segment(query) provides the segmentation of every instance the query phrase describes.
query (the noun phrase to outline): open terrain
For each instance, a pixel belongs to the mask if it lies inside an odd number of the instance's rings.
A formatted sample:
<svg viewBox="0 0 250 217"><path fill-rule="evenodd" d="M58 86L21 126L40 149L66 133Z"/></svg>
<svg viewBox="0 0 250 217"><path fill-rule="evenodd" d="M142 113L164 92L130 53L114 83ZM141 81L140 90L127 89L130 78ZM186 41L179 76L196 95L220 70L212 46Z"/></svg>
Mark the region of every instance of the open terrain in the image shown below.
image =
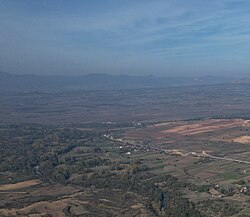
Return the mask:
<svg viewBox="0 0 250 217"><path fill-rule="evenodd" d="M35 185L37 185L41 183L40 180L30 180L26 181L20 182L14 184L10 184L0 185L0 191L2 191L15 190L24 188L29 187Z"/></svg>
<svg viewBox="0 0 250 217"><path fill-rule="evenodd" d="M107 214L113 216L155 216L162 215L175 208L170 204L160 208L157 204L160 196L152 196L164 192L169 195L170 202L173 195L172 190L180 193L181 200L188 200L196 207L196 211L205 216L234 216L247 215L250 209L249 201L250 197L250 160L248 156L250 144L245 142L244 145L233 139L249 135L250 122L246 119L206 119L200 120L172 121L142 125L138 123L120 125L113 123L88 126L84 125L71 126L66 128L50 127L45 128L41 125L15 125L1 126L2 156L1 170L0 201L0 213L4 216L31 216L35 214L39 216L65 216L69 215L90 216L102 216ZM14 156L17 162L8 170L8 166ZM33 141L23 150L22 145L28 141ZM148 193L140 188L147 188L156 193ZM19 147L13 153L14 147ZM184 212L194 212L188 209ZM12 140L13 148L9 145ZM15 135L18 131L18 136L9 137ZM22 155L23 151L29 154ZM226 210L222 207L231 207Z"/></svg>
<svg viewBox="0 0 250 217"><path fill-rule="evenodd" d="M199 217L221 216L248 217L250 212L250 146L249 87L245 85L227 85L223 87L217 85L202 87L186 87L178 88L110 91L91 91L44 93L40 92L30 93L1 93L0 98L1 102L0 127L0 216L6 217L17 216L43 217L72 216L136 216L140 217L167 216L182 217L186 216Z"/></svg>
<svg viewBox="0 0 250 217"><path fill-rule="evenodd" d="M53 124L84 123L92 122L137 122L135 121L147 122L192 119L207 117L224 117L228 118L235 117L250 117L250 102L249 98L250 86L246 84L227 84L223 85L192 86L176 87L172 87L161 89L110 90L102 91L84 91L46 92L2 92L0 95L0 119L1 123L30 123Z"/></svg>

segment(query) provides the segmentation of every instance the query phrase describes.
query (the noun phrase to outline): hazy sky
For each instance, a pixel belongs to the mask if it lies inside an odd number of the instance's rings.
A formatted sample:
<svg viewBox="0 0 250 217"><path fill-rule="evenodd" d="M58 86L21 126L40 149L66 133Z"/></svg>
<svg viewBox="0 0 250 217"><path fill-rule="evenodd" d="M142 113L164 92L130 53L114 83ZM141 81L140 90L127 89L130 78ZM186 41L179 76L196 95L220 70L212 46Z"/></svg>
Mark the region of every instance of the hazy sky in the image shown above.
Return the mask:
<svg viewBox="0 0 250 217"><path fill-rule="evenodd" d="M250 0L244 0L101 0L0 0L0 71L16 73L53 74L75 74L98 73L129 74L181 75L250 75Z"/></svg>

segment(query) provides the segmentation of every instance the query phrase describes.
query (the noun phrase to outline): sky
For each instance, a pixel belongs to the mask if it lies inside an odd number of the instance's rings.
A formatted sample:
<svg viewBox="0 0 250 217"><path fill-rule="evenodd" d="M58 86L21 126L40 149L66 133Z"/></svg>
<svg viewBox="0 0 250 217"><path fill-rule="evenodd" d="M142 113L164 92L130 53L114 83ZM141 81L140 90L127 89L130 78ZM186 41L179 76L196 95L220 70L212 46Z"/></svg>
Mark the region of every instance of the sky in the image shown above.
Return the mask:
<svg viewBox="0 0 250 217"><path fill-rule="evenodd" d="M132 75L186 76L218 75L223 76L250 76L250 0L127 0L0 0L0 71L21 74L33 74L50 75L54 74L67 75L77 75L93 73L125 74Z"/></svg>

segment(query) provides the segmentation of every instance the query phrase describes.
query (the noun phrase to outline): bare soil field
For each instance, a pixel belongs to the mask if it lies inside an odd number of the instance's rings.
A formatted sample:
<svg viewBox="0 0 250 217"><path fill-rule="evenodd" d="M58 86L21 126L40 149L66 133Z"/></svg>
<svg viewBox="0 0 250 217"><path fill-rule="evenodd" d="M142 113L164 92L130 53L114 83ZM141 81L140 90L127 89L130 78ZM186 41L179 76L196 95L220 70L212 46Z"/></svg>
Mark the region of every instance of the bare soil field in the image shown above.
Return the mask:
<svg viewBox="0 0 250 217"><path fill-rule="evenodd" d="M51 216L56 217L64 217L66 216L63 210L68 204L66 201L62 200L58 201L56 201L48 202L49 201L38 202L24 208L18 209L6 209L0 210L0 214L1 214L4 216L31 216L34 211L34 209L37 213L37 217L42 216L49 213Z"/></svg>
<svg viewBox="0 0 250 217"><path fill-rule="evenodd" d="M152 137L156 139L170 138L174 137L185 136L189 136L207 133L210 132L215 132L236 127L240 127L244 125L246 121L242 119L207 119L209 120L199 121L191 121L169 122L151 125L143 129L135 131L128 133L128 136L135 137Z"/></svg>
<svg viewBox="0 0 250 217"><path fill-rule="evenodd" d="M57 189L51 190L50 193L56 196L53 200L37 201L31 202L31 204L24 206L20 208L15 207L6 209L0 209L0 216L10 217L15 216L30 216L42 217L48 215L55 217L78 216L103 216L105 212L113 213L114 216L122 216L126 217L133 216L150 217L152 216L147 210L143 204L143 199L135 194L133 194L133 198L129 201L124 201L125 194L129 194L122 191L116 191L118 190L110 191L100 190L90 191L88 190L75 193L71 191L65 191L67 189L63 189L64 191L64 195L58 194L57 192L59 186L57 186ZM16 198L16 204L20 199ZM70 193L67 196L66 192ZM35 192L31 192L32 194Z"/></svg>
<svg viewBox="0 0 250 217"><path fill-rule="evenodd" d="M250 144L250 136L239 136L241 137L234 138L233 141L239 143L246 144Z"/></svg>
<svg viewBox="0 0 250 217"><path fill-rule="evenodd" d="M0 185L0 191L4 191L15 190L29 187L43 183L40 181L42 180L36 179L35 180L31 180L20 182L13 184Z"/></svg>
<svg viewBox="0 0 250 217"><path fill-rule="evenodd" d="M199 123L189 124L178 126L175 127L171 129L160 131L163 133L170 133L186 135L191 135L204 133L227 128L231 128L237 126L241 126L244 122L243 120L237 119L231 120L227 120L209 119L211 120L206 120Z"/></svg>

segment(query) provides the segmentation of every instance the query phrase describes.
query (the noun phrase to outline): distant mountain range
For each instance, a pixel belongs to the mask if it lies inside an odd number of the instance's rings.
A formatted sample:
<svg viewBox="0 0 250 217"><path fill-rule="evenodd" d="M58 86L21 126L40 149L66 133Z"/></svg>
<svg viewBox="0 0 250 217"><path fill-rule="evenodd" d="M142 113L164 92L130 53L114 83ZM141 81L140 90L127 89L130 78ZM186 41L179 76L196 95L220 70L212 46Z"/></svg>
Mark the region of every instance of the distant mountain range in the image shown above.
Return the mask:
<svg viewBox="0 0 250 217"><path fill-rule="evenodd" d="M102 90L127 89L150 88L160 88L178 86L195 85L218 84L237 82L234 78L226 77L207 76L194 78L190 77L168 77L146 76L115 75L103 74L90 74L79 76L62 76L56 75L50 76L28 75L22 75L12 74L4 72L0 72L0 91L19 91L44 91L48 92L53 91L84 90Z"/></svg>

